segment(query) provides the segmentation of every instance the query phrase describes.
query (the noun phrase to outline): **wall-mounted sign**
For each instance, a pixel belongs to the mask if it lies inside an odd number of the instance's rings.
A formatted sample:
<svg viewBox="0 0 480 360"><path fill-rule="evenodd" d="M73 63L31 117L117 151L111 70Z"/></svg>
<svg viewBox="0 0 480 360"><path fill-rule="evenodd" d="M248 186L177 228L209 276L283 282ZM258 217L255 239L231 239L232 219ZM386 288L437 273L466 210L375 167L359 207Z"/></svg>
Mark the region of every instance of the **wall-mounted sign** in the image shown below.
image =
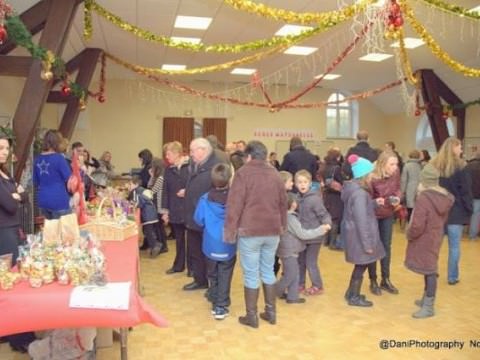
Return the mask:
<svg viewBox="0 0 480 360"><path fill-rule="evenodd" d="M285 139L289 139L295 136L299 137L303 140L304 139L314 139L314 131L310 129L293 129L271 128L258 128L253 130L253 138L266 138Z"/></svg>

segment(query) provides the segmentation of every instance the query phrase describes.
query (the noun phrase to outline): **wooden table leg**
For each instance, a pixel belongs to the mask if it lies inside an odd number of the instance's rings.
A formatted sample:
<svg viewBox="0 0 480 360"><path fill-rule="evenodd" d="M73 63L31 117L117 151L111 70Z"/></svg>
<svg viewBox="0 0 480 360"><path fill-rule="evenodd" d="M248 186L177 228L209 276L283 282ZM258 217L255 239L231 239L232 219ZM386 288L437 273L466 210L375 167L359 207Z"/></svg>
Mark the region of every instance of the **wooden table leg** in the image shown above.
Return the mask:
<svg viewBox="0 0 480 360"><path fill-rule="evenodd" d="M128 328L120 328L120 344L121 360L127 360L128 358Z"/></svg>

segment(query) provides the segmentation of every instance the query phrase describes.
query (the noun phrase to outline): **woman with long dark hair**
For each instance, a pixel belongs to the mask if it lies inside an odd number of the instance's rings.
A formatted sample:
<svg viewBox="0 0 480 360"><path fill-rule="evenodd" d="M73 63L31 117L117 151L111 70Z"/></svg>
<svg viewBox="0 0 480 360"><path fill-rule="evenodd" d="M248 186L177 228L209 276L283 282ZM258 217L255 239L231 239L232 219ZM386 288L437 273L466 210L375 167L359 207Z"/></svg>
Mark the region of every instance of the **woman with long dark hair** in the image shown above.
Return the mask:
<svg viewBox="0 0 480 360"><path fill-rule="evenodd" d="M26 201L27 197L25 192L21 185L17 185L15 181L10 175L7 164L9 159L10 151L12 143L12 139L0 129L0 256L5 255L11 255L11 266L15 265L19 254L18 249L20 238L20 228L19 209L20 203ZM1 339L8 341L13 350L26 353L29 343L36 339L32 332L24 333L6 336Z"/></svg>
<svg viewBox="0 0 480 360"><path fill-rule="evenodd" d="M164 227L164 223L162 218L161 209L161 205L163 189L164 179L164 163L162 159L158 158L153 158L151 163L150 174L151 176L148 187L152 190L153 194L153 200L155 204L157 211L159 221L156 230L158 239L162 245L161 253L168 252L168 248L166 240L166 233Z"/></svg>
<svg viewBox="0 0 480 360"><path fill-rule="evenodd" d="M141 163L142 168L139 174L139 177L140 175L142 181L141 186L147 189L150 178L149 168L150 169L153 158L153 154L152 153L149 149L143 149L138 153L138 157Z"/></svg>

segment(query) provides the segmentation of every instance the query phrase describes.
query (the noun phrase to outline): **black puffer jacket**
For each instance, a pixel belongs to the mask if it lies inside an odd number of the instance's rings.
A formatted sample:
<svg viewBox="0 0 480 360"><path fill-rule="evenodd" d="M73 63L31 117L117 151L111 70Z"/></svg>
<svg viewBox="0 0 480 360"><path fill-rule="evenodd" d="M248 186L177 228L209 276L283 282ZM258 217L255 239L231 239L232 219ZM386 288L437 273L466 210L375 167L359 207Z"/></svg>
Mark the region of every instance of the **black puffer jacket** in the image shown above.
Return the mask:
<svg viewBox="0 0 480 360"><path fill-rule="evenodd" d="M471 215L473 211L473 200L471 188L471 181L470 174L464 169L459 169L452 174L449 178L441 177L439 183L444 188L454 196L455 200L448 217L447 224L451 224L464 225L469 223Z"/></svg>
<svg viewBox="0 0 480 360"><path fill-rule="evenodd" d="M290 172L293 176L298 171L303 169L309 171L313 179L315 179L315 175L317 171L317 160L313 154L303 146L296 146L289 152L285 155L282 163L280 169L281 170Z"/></svg>

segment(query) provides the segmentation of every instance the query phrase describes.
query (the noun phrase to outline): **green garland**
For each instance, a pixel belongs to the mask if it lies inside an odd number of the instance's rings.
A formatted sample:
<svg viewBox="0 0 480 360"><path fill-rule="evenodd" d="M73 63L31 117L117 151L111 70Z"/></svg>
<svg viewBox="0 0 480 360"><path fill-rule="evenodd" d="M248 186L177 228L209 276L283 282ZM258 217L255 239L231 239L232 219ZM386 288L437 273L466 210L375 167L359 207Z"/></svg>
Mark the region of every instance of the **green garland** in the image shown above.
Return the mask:
<svg viewBox="0 0 480 360"><path fill-rule="evenodd" d="M8 34L8 38L17 45L26 49L34 59L38 59L44 62L49 62L49 51L33 42L31 33L28 30L20 18L21 17L15 15L6 18L4 23ZM76 83L68 80L68 76L63 59L55 56L52 63L52 72L55 78L61 79L70 87L72 95L80 99L85 99L87 92L83 87Z"/></svg>
<svg viewBox="0 0 480 360"><path fill-rule="evenodd" d="M476 105L480 105L480 97L479 99L471 101L464 103L460 103L452 105L448 105L447 108L450 110L461 109L465 109L471 106Z"/></svg>
<svg viewBox="0 0 480 360"><path fill-rule="evenodd" d="M480 20L480 12L473 12L460 6L453 4L451 4L441 0L421 0L421 1L430 5L435 8L439 9L446 12L452 13L461 17L464 17L476 20Z"/></svg>

